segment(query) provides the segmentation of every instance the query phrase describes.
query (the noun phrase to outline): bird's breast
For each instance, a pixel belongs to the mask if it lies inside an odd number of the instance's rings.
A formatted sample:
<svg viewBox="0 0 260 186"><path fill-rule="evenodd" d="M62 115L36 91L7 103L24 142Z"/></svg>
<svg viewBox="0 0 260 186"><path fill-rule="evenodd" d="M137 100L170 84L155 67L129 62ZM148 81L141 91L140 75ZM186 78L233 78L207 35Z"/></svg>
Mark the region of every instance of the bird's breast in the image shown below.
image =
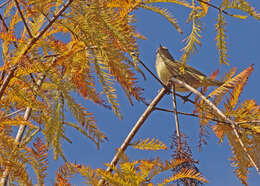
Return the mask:
<svg viewBox="0 0 260 186"><path fill-rule="evenodd" d="M159 77L161 81L165 84L167 84L168 80L171 78L171 74L168 69L164 62L163 62L161 57L159 56L161 55L157 55L156 64L156 70Z"/></svg>

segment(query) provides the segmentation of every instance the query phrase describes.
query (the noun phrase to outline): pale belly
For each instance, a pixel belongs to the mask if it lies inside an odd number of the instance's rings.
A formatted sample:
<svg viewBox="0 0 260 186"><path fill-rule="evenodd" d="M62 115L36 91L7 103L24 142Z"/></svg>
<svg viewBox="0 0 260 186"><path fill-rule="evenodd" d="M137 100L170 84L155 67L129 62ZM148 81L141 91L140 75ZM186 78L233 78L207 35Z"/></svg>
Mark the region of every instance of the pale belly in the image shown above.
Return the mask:
<svg viewBox="0 0 260 186"><path fill-rule="evenodd" d="M171 74L173 73L169 71L165 64L166 63L160 62L162 63L158 63L157 66L156 70L159 77L162 82L166 85L167 85L167 84L170 79L170 78L174 76L174 74ZM182 86L177 84L175 84L175 90L179 92L184 92L189 91L189 90ZM199 84L193 82L191 86L196 89L200 87ZM192 82L185 82L189 84ZM184 79L181 80L185 81Z"/></svg>

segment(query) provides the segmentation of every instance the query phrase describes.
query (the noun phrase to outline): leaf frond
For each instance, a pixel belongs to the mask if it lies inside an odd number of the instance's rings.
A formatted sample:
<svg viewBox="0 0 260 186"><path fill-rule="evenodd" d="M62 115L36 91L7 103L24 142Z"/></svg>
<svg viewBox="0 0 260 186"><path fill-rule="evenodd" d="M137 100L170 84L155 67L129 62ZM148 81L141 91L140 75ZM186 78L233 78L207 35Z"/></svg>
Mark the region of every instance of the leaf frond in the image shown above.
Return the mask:
<svg viewBox="0 0 260 186"><path fill-rule="evenodd" d="M217 20L216 29L217 33L216 40L217 41L216 43L219 54L219 60L220 64L230 64L228 63L227 46L226 40L227 38L226 31L225 26L226 28L226 22L222 13L223 12L219 12Z"/></svg>
<svg viewBox="0 0 260 186"><path fill-rule="evenodd" d="M130 145L133 147L137 149L144 150L166 150L167 148L167 146L163 143L159 141L160 140L154 138L150 140L150 138L146 138L148 139L140 139L136 142L134 142Z"/></svg>
<svg viewBox="0 0 260 186"><path fill-rule="evenodd" d="M195 170L191 169L182 169L182 170L169 178L164 179L163 183L159 185L164 185L173 181L184 178L189 178L193 179L207 183L209 182L199 173L201 172L196 172Z"/></svg>
<svg viewBox="0 0 260 186"><path fill-rule="evenodd" d="M192 20L192 30L190 34L190 35L187 36L183 41L185 44L186 45L182 50L184 53L181 58L182 62L185 63L186 63L187 59L195 52L193 51L198 49L196 48L201 45L200 38L201 38L201 34L202 30L200 21L199 19L201 15L200 14L199 12L195 7L191 12L187 21Z"/></svg>
<svg viewBox="0 0 260 186"><path fill-rule="evenodd" d="M178 23L177 24L177 20L166 10L168 9L164 9L157 7L149 5L143 5L139 6L145 9L147 9L162 15L163 16L175 27L177 31L181 34L183 33Z"/></svg>

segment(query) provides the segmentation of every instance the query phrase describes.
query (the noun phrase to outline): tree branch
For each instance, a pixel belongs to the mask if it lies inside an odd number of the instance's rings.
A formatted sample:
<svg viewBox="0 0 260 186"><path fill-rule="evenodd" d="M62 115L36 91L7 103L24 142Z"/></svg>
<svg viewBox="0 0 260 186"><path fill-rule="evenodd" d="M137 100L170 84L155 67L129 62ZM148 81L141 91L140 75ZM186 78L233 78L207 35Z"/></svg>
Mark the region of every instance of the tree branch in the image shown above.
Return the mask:
<svg viewBox="0 0 260 186"><path fill-rule="evenodd" d="M177 146L178 144L177 148L176 146L177 152L181 150L181 137L180 128L178 116L177 109L176 99L175 90L175 85L176 84L172 83L172 87L173 95L172 93L173 103L174 114L175 120L176 129L177 139Z"/></svg>
<svg viewBox="0 0 260 186"><path fill-rule="evenodd" d="M234 15L227 12L228 11L223 10L215 5L212 4L208 2L201 0L196 0L207 5L218 10L218 11L222 12L227 15L229 16L233 16Z"/></svg>
<svg viewBox="0 0 260 186"><path fill-rule="evenodd" d="M167 92L167 89L163 88L161 90L146 109L134 126L122 144L119 149L118 149L116 154L110 163L111 166L110 166L105 170L108 172L112 172L112 168L110 167L114 166L117 164L120 158L120 155L126 150L129 145L129 144L145 121L153 110L154 108ZM102 177L97 185L102 185L106 182L105 181Z"/></svg>
<svg viewBox="0 0 260 186"><path fill-rule="evenodd" d="M3 117L3 118L7 118L16 114L25 110L27 109L24 108L22 109L20 109L14 112L10 113Z"/></svg>
<svg viewBox="0 0 260 186"><path fill-rule="evenodd" d="M198 91L186 83L173 77L172 76L171 80L176 83L182 86L183 86L198 96L201 97L202 101L203 99L207 105L213 109L213 111L217 113L221 118L229 123L230 123L235 135L236 136L239 143L246 154L248 158L259 174L260 174L259 168L258 167L256 163L245 146L240 136L236 127L236 123L231 120L220 110L209 100Z"/></svg>
<svg viewBox="0 0 260 186"><path fill-rule="evenodd" d="M27 54L32 47L40 38L53 24L57 19L68 7L73 1L74 0L68 0L68 1L57 13L51 20L48 24L35 38L31 39L31 40L28 45L26 49L21 56L23 56ZM5 79L3 83L0 88L0 101L2 97L5 90L9 83L11 79L14 75L14 73L17 68L17 63L10 71L8 75ZM1 19L2 16L0 18L2 21L3 19Z"/></svg>
<svg viewBox="0 0 260 186"><path fill-rule="evenodd" d="M4 7L4 6L10 2L10 0L8 0L4 2L0 5L0 8Z"/></svg>
<svg viewBox="0 0 260 186"><path fill-rule="evenodd" d="M22 140L23 135L26 129L26 125L20 125L20 126L16 135L15 141L17 142L21 142ZM1 180L0 183L2 183L3 186L7 186L9 174L9 171L7 167L4 172ZM41 86L46 76L43 74L42 74L36 83L36 86L34 86L34 90L38 90ZM27 107L25 110L24 116L24 120L29 120L32 110L32 108L31 107ZM54 57L54 60L53 58L52 64L56 62L56 57Z"/></svg>
<svg viewBox="0 0 260 186"><path fill-rule="evenodd" d="M31 37L29 38L33 38L33 36L28 26L28 24L27 24L25 19L20 8L19 4L17 0L14 0L19 13L21 17L27 31L29 36Z"/></svg>

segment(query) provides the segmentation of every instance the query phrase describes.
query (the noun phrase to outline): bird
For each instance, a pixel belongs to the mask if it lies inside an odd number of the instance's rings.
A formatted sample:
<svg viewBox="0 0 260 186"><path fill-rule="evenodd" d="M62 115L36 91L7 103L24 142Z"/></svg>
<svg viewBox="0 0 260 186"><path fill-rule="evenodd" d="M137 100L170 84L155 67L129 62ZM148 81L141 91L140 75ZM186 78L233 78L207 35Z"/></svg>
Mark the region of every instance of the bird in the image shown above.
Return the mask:
<svg viewBox="0 0 260 186"><path fill-rule="evenodd" d="M188 84L194 88L196 89L200 87L217 86L221 86L224 82L216 80L209 78L204 74L198 70L186 64L181 63L181 62L174 59L166 47L160 45L156 52L156 58L155 67L158 75L161 81L166 85L168 84L169 80L173 77L182 81ZM182 86L178 84L175 84L175 91L180 92L185 92L189 91L189 90ZM181 71L181 67L184 68L184 71Z"/></svg>

